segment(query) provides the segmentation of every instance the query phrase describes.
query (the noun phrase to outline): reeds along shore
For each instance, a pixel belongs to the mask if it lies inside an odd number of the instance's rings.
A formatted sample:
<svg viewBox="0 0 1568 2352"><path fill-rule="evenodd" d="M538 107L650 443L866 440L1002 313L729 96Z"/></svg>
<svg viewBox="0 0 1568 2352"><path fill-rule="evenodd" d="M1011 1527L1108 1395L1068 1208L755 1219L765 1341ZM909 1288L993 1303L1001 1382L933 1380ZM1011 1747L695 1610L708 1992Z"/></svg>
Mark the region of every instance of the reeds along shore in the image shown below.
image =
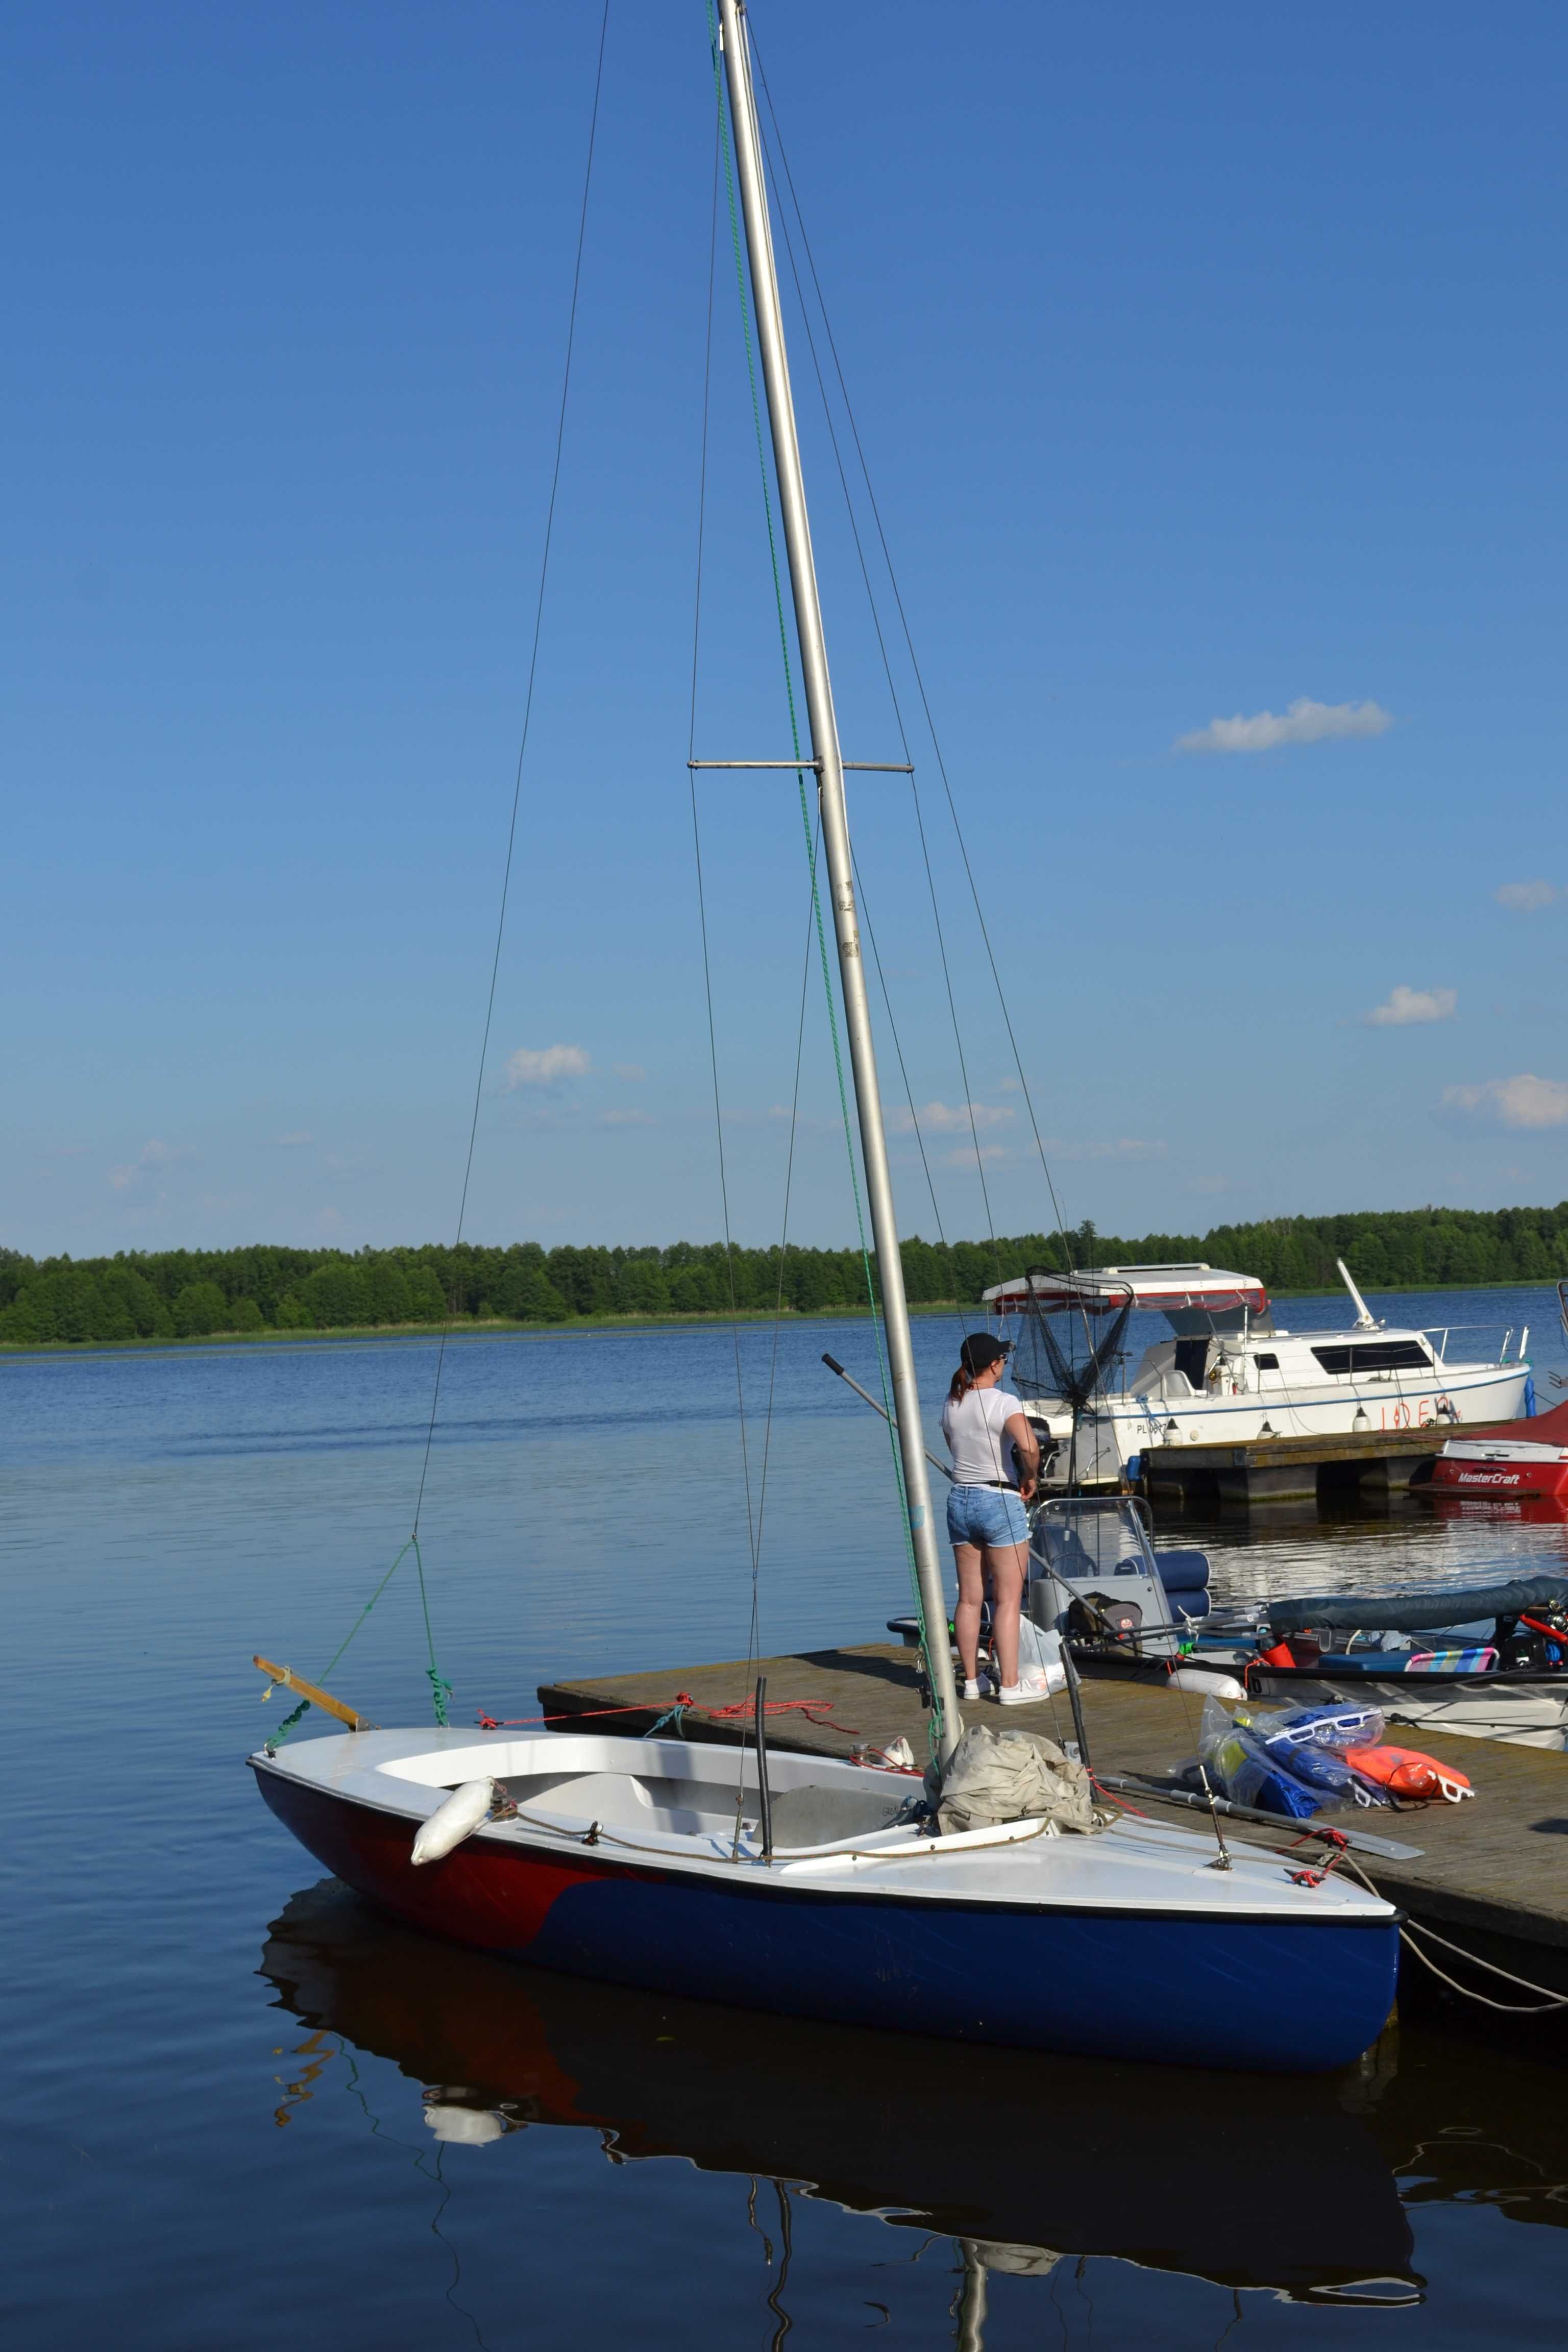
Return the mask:
<svg viewBox="0 0 1568 2352"><path fill-rule="evenodd" d="M175 1251L38 1259L0 1249L0 1344L23 1346L377 1329L456 1323L547 1325L616 1318L850 1311L866 1307L870 1274L858 1249L754 1248L679 1243L661 1247L425 1245L356 1252L256 1245L226 1251ZM1200 1260L1245 1271L1279 1294L1338 1288L1335 1259L1344 1256L1363 1289L1461 1288L1555 1281L1568 1267L1568 1202L1554 1208L1352 1213L1216 1227L1203 1236L1155 1234L1133 1239L1101 1234L1088 1223L1064 1234L931 1244L917 1235L900 1243L906 1292L912 1307L975 1306L984 1287L1033 1267Z"/></svg>

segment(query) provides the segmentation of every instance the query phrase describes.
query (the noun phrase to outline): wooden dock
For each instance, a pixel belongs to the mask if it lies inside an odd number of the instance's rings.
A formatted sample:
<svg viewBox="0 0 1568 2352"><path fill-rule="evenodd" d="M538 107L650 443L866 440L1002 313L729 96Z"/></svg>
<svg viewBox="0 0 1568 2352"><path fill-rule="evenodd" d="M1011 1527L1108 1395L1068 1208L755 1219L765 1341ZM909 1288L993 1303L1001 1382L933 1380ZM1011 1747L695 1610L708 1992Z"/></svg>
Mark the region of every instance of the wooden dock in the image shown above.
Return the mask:
<svg viewBox="0 0 1568 2352"><path fill-rule="evenodd" d="M1475 1801L1402 1811L1319 1816L1420 1849L1415 1859L1394 1861L1362 1852L1356 1859L1383 1895L1472 1951L1554 1990L1568 1993L1568 1754L1425 1731L1404 1734L1405 1741L1456 1765L1477 1789ZM884 1748L901 1734L923 1762L928 1745L913 1650L874 1644L765 1658L542 1685L538 1696L551 1727L640 1736L684 1699L678 1719L682 1737L734 1743L756 1673L768 1677L768 1744L795 1752L847 1759L861 1742ZM1202 1701L1159 1685L1086 1680L1083 1697L1091 1762L1097 1773L1167 1774L1194 1753ZM1072 1736L1067 1701L1005 1713L984 1702L962 1709L966 1721L1033 1728L1057 1738ZM1140 1793L1127 1801L1163 1820L1203 1827L1203 1816ZM1508 2000L1528 2005L1531 1997L1458 1964L1459 1979ZM1276 1832L1230 1821L1226 1835L1235 1843L1279 1843ZM1295 1825L1281 1822L1279 1835L1294 1836Z"/></svg>
<svg viewBox="0 0 1568 2352"><path fill-rule="evenodd" d="M1316 1499L1322 1492L1399 1493L1424 1483L1441 1447L1459 1428L1447 1423L1407 1430L1373 1430L1313 1436L1258 1437L1238 1444L1168 1444L1144 1448L1140 1457L1140 1486L1152 1499L1265 1505ZM1462 1425L1466 1437L1486 1436L1491 1425Z"/></svg>

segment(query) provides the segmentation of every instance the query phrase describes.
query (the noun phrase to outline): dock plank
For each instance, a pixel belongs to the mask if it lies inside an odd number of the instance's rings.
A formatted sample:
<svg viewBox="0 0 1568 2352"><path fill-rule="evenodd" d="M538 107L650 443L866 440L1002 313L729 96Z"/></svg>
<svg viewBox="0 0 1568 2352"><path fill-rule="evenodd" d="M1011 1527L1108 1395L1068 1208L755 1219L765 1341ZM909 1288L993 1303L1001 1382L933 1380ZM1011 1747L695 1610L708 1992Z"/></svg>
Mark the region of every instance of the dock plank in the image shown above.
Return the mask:
<svg viewBox="0 0 1568 2352"><path fill-rule="evenodd" d="M1394 1736L1458 1767L1477 1789L1474 1801L1352 1816L1362 1826L1422 1848L1415 1861L1358 1857L1381 1892L1405 1907L1414 1921L1431 1920L1534 1950L1540 1980L1568 1991L1568 1755L1424 1730ZM734 1742L742 1734L740 1715L758 1673L768 1676L768 1744L792 1752L845 1757L862 1740L883 1748L901 1734L923 1760L928 1740L912 1650L879 1643L542 1685L539 1699L553 1729L597 1727L621 1734L642 1734L684 1694L683 1730L687 1738ZM1106 1679L1085 1682L1082 1693L1092 1761L1098 1771L1163 1773L1194 1752L1202 1702L1166 1687ZM1072 1722L1065 1697L1005 1716L985 1701L961 1709L966 1723L1010 1724L1070 1738ZM1247 1842L1272 1835L1256 1825L1227 1824L1226 1835ZM1194 1822L1192 1811L1161 1807L1161 1817Z"/></svg>

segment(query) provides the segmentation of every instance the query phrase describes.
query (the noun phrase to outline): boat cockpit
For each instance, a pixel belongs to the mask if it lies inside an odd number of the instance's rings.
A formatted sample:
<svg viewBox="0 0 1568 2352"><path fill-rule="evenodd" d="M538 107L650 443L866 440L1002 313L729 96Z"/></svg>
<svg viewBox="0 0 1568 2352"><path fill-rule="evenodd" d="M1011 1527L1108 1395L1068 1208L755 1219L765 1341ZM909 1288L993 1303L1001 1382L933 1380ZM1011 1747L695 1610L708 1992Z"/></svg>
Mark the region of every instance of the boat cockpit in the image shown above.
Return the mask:
<svg viewBox="0 0 1568 2352"><path fill-rule="evenodd" d="M1067 1634L1091 1632L1099 1625L1120 1624L1145 1655L1180 1655L1209 1612L1209 1560L1198 1548L1154 1548L1149 1507L1138 1496L1120 1495L1055 1497L1041 1504L1033 1515L1026 1600L1026 1613L1043 1629Z"/></svg>

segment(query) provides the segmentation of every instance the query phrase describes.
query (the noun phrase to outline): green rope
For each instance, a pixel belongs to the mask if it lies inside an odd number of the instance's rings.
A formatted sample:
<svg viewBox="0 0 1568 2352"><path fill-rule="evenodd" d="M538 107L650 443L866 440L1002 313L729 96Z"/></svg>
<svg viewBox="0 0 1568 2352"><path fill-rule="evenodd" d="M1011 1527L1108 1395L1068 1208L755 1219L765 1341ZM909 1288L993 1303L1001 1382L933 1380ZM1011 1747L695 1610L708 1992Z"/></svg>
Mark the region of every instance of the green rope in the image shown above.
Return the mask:
<svg viewBox="0 0 1568 2352"><path fill-rule="evenodd" d="M411 1549L415 1553L419 1570L419 1587L430 1659L426 1673L432 1685L437 1726L447 1727L446 1702L451 1696L451 1685L442 1680L437 1669L422 1563L416 1537L411 1537L385 1572L347 1634L314 1679L322 1685L369 1616ZM308 1711L312 1702L305 1698L281 1721L266 1744L274 1748L279 1745Z"/></svg>
<svg viewBox="0 0 1568 2352"><path fill-rule="evenodd" d="M645 1739L653 1738L668 1724L675 1723L675 1737L684 1737L683 1724L685 1712L689 1702L684 1698L678 1698L675 1704L657 1719L641 1737Z"/></svg>
<svg viewBox="0 0 1568 2352"><path fill-rule="evenodd" d="M413 1549L416 1564L419 1594L426 1633L429 1663L426 1672L431 1685L436 1722L439 1727L447 1727L448 1720L446 1703L452 1694L452 1685L440 1676L437 1664L422 1556L416 1534L411 1536L408 1548Z"/></svg>
<svg viewBox="0 0 1568 2352"><path fill-rule="evenodd" d="M910 1507L894 1422L875 1276L868 1238L833 982L819 891L817 850L805 782L806 763L803 756L752 340L730 137L722 137L727 199L739 293L742 332L762 485L767 536L793 750L798 761L797 786L834 1062L859 1241L909 1572L932 1704L928 1731L933 1757L941 1747L942 1723L931 1664L930 1643L910 1520ZM710 38L721 131L729 124L729 110L711 0L706 0Z"/></svg>

